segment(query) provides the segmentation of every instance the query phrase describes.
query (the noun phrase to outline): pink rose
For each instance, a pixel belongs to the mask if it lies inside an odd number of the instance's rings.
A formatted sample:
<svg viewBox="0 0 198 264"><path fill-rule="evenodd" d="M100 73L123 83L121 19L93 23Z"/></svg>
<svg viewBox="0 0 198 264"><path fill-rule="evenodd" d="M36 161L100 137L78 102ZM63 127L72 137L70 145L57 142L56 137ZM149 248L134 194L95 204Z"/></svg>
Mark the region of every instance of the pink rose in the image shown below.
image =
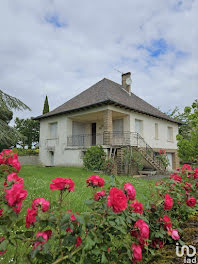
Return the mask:
<svg viewBox="0 0 198 264"><path fill-rule="evenodd" d="M124 185L124 189L126 193L126 195L129 201L130 200L135 200L136 192L136 191L132 184L128 183L125 183Z"/></svg>
<svg viewBox="0 0 198 264"><path fill-rule="evenodd" d="M73 230L72 229L68 227L67 229L66 227L66 232L73 233Z"/></svg>
<svg viewBox="0 0 198 264"><path fill-rule="evenodd" d="M107 206L109 207L113 207L113 212L117 213L121 212L127 208L127 199L123 191L115 187L112 187L110 190L109 194L107 198Z"/></svg>
<svg viewBox="0 0 198 264"><path fill-rule="evenodd" d="M152 247L156 249L162 248L164 246L164 242L158 238L155 238L152 242Z"/></svg>
<svg viewBox="0 0 198 264"><path fill-rule="evenodd" d="M105 182L102 177L100 177L97 175L93 175L91 176L86 180L87 186L95 187L99 186L97 187L103 187L105 183Z"/></svg>
<svg viewBox="0 0 198 264"><path fill-rule="evenodd" d="M160 155L164 155L165 154L165 150L164 149L160 149L160 153L159 151Z"/></svg>
<svg viewBox="0 0 198 264"><path fill-rule="evenodd" d="M98 201L99 200L103 197L105 196L105 190L101 190L103 191L96 192L94 195L94 199Z"/></svg>
<svg viewBox="0 0 198 264"><path fill-rule="evenodd" d="M169 194L165 194L164 209L165 210L170 210L171 209L173 205L173 201L172 196L171 198Z"/></svg>
<svg viewBox="0 0 198 264"><path fill-rule="evenodd" d="M72 212L72 210L68 210L67 213L70 213L70 220L72 221L76 221L76 217L75 216ZM80 215L78 214L80 213L76 212L77 215ZM79 225L79 222L77 222L77 225Z"/></svg>
<svg viewBox="0 0 198 264"><path fill-rule="evenodd" d="M43 212L47 211L49 209L50 203L49 201L44 199L45 198L37 198L33 200L32 204L32 208L35 210L38 210L36 209L40 206Z"/></svg>
<svg viewBox="0 0 198 264"><path fill-rule="evenodd" d="M186 200L186 205L190 207L194 207L196 204L196 199L193 197L190 198Z"/></svg>
<svg viewBox="0 0 198 264"><path fill-rule="evenodd" d="M76 239L76 242L75 247L77 247L81 245L82 241L80 236L79 235Z"/></svg>
<svg viewBox="0 0 198 264"><path fill-rule="evenodd" d="M32 226L36 221L36 219L37 211L32 208L30 209L31 208L27 208L27 213L25 221L26 219L26 227L29 228L31 224Z"/></svg>
<svg viewBox="0 0 198 264"><path fill-rule="evenodd" d="M13 209L16 213L19 213L21 209L22 202L27 196L27 190L23 189L23 184L16 183L12 185L11 189L5 190L6 194L5 197L8 201L8 203Z"/></svg>
<svg viewBox="0 0 198 264"><path fill-rule="evenodd" d="M139 237L145 240L146 239L148 239L149 235L149 227L145 221L141 219L138 219L134 225L135 229L137 227L139 230Z"/></svg>
<svg viewBox="0 0 198 264"><path fill-rule="evenodd" d="M131 206L133 208L133 212L141 214L143 213L143 207L142 203L139 202L135 200L135 201L130 204L130 208Z"/></svg>
<svg viewBox="0 0 198 264"><path fill-rule="evenodd" d="M171 219L166 215L165 214L163 218L160 218L160 221L163 221L164 227L165 229L169 228L173 228L172 227Z"/></svg>
<svg viewBox="0 0 198 264"><path fill-rule="evenodd" d="M21 183L19 184L23 184L23 178L19 177L16 173L12 173L8 175L7 176L7 181L11 181Z"/></svg>
<svg viewBox="0 0 198 264"><path fill-rule="evenodd" d="M173 229L171 232L171 237L175 240L179 240L180 238L179 234L178 233L177 229Z"/></svg>
<svg viewBox="0 0 198 264"><path fill-rule="evenodd" d="M73 214L70 215L70 220L73 221L77 220L76 219L75 215Z"/></svg>
<svg viewBox="0 0 198 264"><path fill-rule="evenodd" d="M195 168L194 171L194 179L198 179L198 168Z"/></svg>
<svg viewBox="0 0 198 264"><path fill-rule="evenodd" d="M170 179L175 179L173 180L177 181L181 183L182 179L181 176L179 176L175 173L173 174L171 174Z"/></svg>
<svg viewBox="0 0 198 264"><path fill-rule="evenodd" d="M188 170L192 170L191 166L188 164L184 164L182 167L182 171Z"/></svg>
<svg viewBox="0 0 198 264"><path fill-rule="evenodd" d="M50 184L50 189L53 190L63 190L65 189L69 191L74 191L74 185L75 185L72 179L68 178L70 179L64 178L57 178L52 180L53 183Z"/></svg>
<svg viewBox="0 0 198 264"><path fill-rule="evenodd" d="M3 213L3 209L0 209L0 217L1 217Z"/></svg>
<svg viewBox="0 0 198 264"><path fill-rule="evenodd" d="M51 230L47 230L43 232L37 232L36 237L36 238L40 238L44 239L42 241L38 241L34 243L34 245L33 249L35 249L37 246L45 244L49 239L51 237L52 233L52 232Z"/></svg>
<svg viewBox="0 0 198 264"><path fill-rule="evenodd" d="M142 260L142 251L141 246L134 243L133 243L131 247L133 252L133 261L134 263L139 262Z"/></svg>
<svg viewBox="0 0 198 264"><path fill-rule="evenodd" d="M11 164L13 168L14 167L17 171L18 172L19 172L21 168L21 166L19 162L18 163L18 159L13 159Z"/></svg>
<svg viewBox="0 0 198 264"><path fill-rule="evenodd" d="M184 189L188 192L191 191L191 184L190 184L186 182L185 183Z"/></svg>

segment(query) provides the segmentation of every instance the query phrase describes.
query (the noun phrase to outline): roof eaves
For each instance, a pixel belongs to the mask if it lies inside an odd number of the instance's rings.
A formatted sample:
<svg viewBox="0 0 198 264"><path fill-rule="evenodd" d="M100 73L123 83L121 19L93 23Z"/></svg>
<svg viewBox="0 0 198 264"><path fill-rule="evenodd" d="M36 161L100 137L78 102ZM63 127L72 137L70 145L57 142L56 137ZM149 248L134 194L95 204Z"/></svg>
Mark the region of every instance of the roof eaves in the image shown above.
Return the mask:
<svg viewBox="0 0 198 264"><path fill-rule="evenodd" d="M138 110L134 108L130 107L126 105L121 104L118 102L112 100L108 98L106 100L85 106L78 108L76 108L60 112L52 114L47 115L42 115L35 118L34 119L34 120L38 120L43 119L50 117L64 114L69 113L76 111L78 111L92 107L96 107L96 106L109 103L109 104L113 104L124 108L127 109L133 110L133 111L145 114L151 116L159 118L165 120L182 125L183 123L179 121L167 116L167 118L158 116L144 111Z"/></svg>

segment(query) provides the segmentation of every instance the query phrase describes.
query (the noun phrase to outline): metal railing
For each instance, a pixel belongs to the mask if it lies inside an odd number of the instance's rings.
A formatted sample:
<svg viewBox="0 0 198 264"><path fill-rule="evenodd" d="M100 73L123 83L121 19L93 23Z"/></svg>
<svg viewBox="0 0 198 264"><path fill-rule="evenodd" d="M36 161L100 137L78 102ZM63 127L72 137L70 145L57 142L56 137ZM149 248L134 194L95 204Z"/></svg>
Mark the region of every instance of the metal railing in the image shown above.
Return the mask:
<svg viewBox="0 0 198 264"><path fill-rule="evenodd" d="M85 134L68 136L67 139L67 146L90 147L88 146L96 145L100 145L121 146L130 146L137 147L142 150L145 154L151 157L153 161L159 165L160 167L164 167L161 160L159 160L157 156L155 151L151 148L140 134L136 132L103 132L105 133L97 134Z"/></svg>
<svg viewBox="0 0 198 264"><path fill-rule="evenodd" d="M131 132L132 134L132 138L134 138L136 142L137 143L133 146L137 146L137 147L142 149L145 154L151 157L154 162L158 164L161 168L165 169L165 167L161 160L159 159L157 154L156 153L141 136L139 133L135 132Z"/></svg>
<svg viewBox="0 0 198 264"><path fill-rule="evenodd" d="M104 140L103 137L104 137L103 134L93 134L95 135L89 134L82 134L80 135L76 135L68 136L67 139L67 146L75 146L84 147L88 147L92 145L103 145Z"/></svg>

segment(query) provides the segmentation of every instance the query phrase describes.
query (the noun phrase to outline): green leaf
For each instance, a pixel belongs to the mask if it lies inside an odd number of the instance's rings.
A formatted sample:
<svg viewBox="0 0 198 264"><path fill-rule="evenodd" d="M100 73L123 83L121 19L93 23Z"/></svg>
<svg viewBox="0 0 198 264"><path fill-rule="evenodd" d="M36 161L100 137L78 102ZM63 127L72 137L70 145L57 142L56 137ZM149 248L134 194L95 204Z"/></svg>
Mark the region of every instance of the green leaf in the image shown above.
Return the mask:
<svg viewBox="0 0 198 264"><path fill-rule="evenodd" d="M85 245L84 249L87 250L89 250L93 248L94 245L95 247L95 241L93 240L92 239L90 236L87 236L85 241Z"/></svg>
<svg viewBox="0 0 198 264"><path fill-rule="evenodd" d="M0 251L5 251L6 250L9 243L9 241L5 239L6 240L3 240L0 244Z"/></svg>
<svg viewBox="0 0 198 264"><path fill-rule="evenodd" d="M92 200L87 200L83 202L87 205L91 205L96 201Z"/></svg>
<svg viewBox="0 0 198 264"><path fill-rule="evenodd" d="M108 263L108 261L106 257L104 251L102 255L101 263Z"/></svg>

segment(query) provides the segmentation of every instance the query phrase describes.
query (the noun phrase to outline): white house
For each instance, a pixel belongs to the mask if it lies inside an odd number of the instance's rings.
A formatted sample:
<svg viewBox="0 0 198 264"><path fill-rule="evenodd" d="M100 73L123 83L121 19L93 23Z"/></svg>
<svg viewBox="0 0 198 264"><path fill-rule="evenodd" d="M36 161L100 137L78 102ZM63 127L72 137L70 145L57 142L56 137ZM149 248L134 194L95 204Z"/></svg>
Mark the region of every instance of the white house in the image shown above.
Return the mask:
<svg viewBox="0 0 198 264"><path fill-rule="evenodd" d="M176 136L178 133L178 128L179 122L166 115L131 92L130 72L122 75L122 85L119 84L105 78L57 108L47 114L39 116L35 119L40 120L40 160L43 165L50 166L58 165L67 166L83 166L82 158L85 152L87 147L98 144L103 146L107 153L113 153L118 156L120 149L127 146L137 147L150 165L156 169L161 169L156 165L155 154L161 149L165 149L170 162L169 167L175 169L179 164L177 153L177 145Z"/></svg>

